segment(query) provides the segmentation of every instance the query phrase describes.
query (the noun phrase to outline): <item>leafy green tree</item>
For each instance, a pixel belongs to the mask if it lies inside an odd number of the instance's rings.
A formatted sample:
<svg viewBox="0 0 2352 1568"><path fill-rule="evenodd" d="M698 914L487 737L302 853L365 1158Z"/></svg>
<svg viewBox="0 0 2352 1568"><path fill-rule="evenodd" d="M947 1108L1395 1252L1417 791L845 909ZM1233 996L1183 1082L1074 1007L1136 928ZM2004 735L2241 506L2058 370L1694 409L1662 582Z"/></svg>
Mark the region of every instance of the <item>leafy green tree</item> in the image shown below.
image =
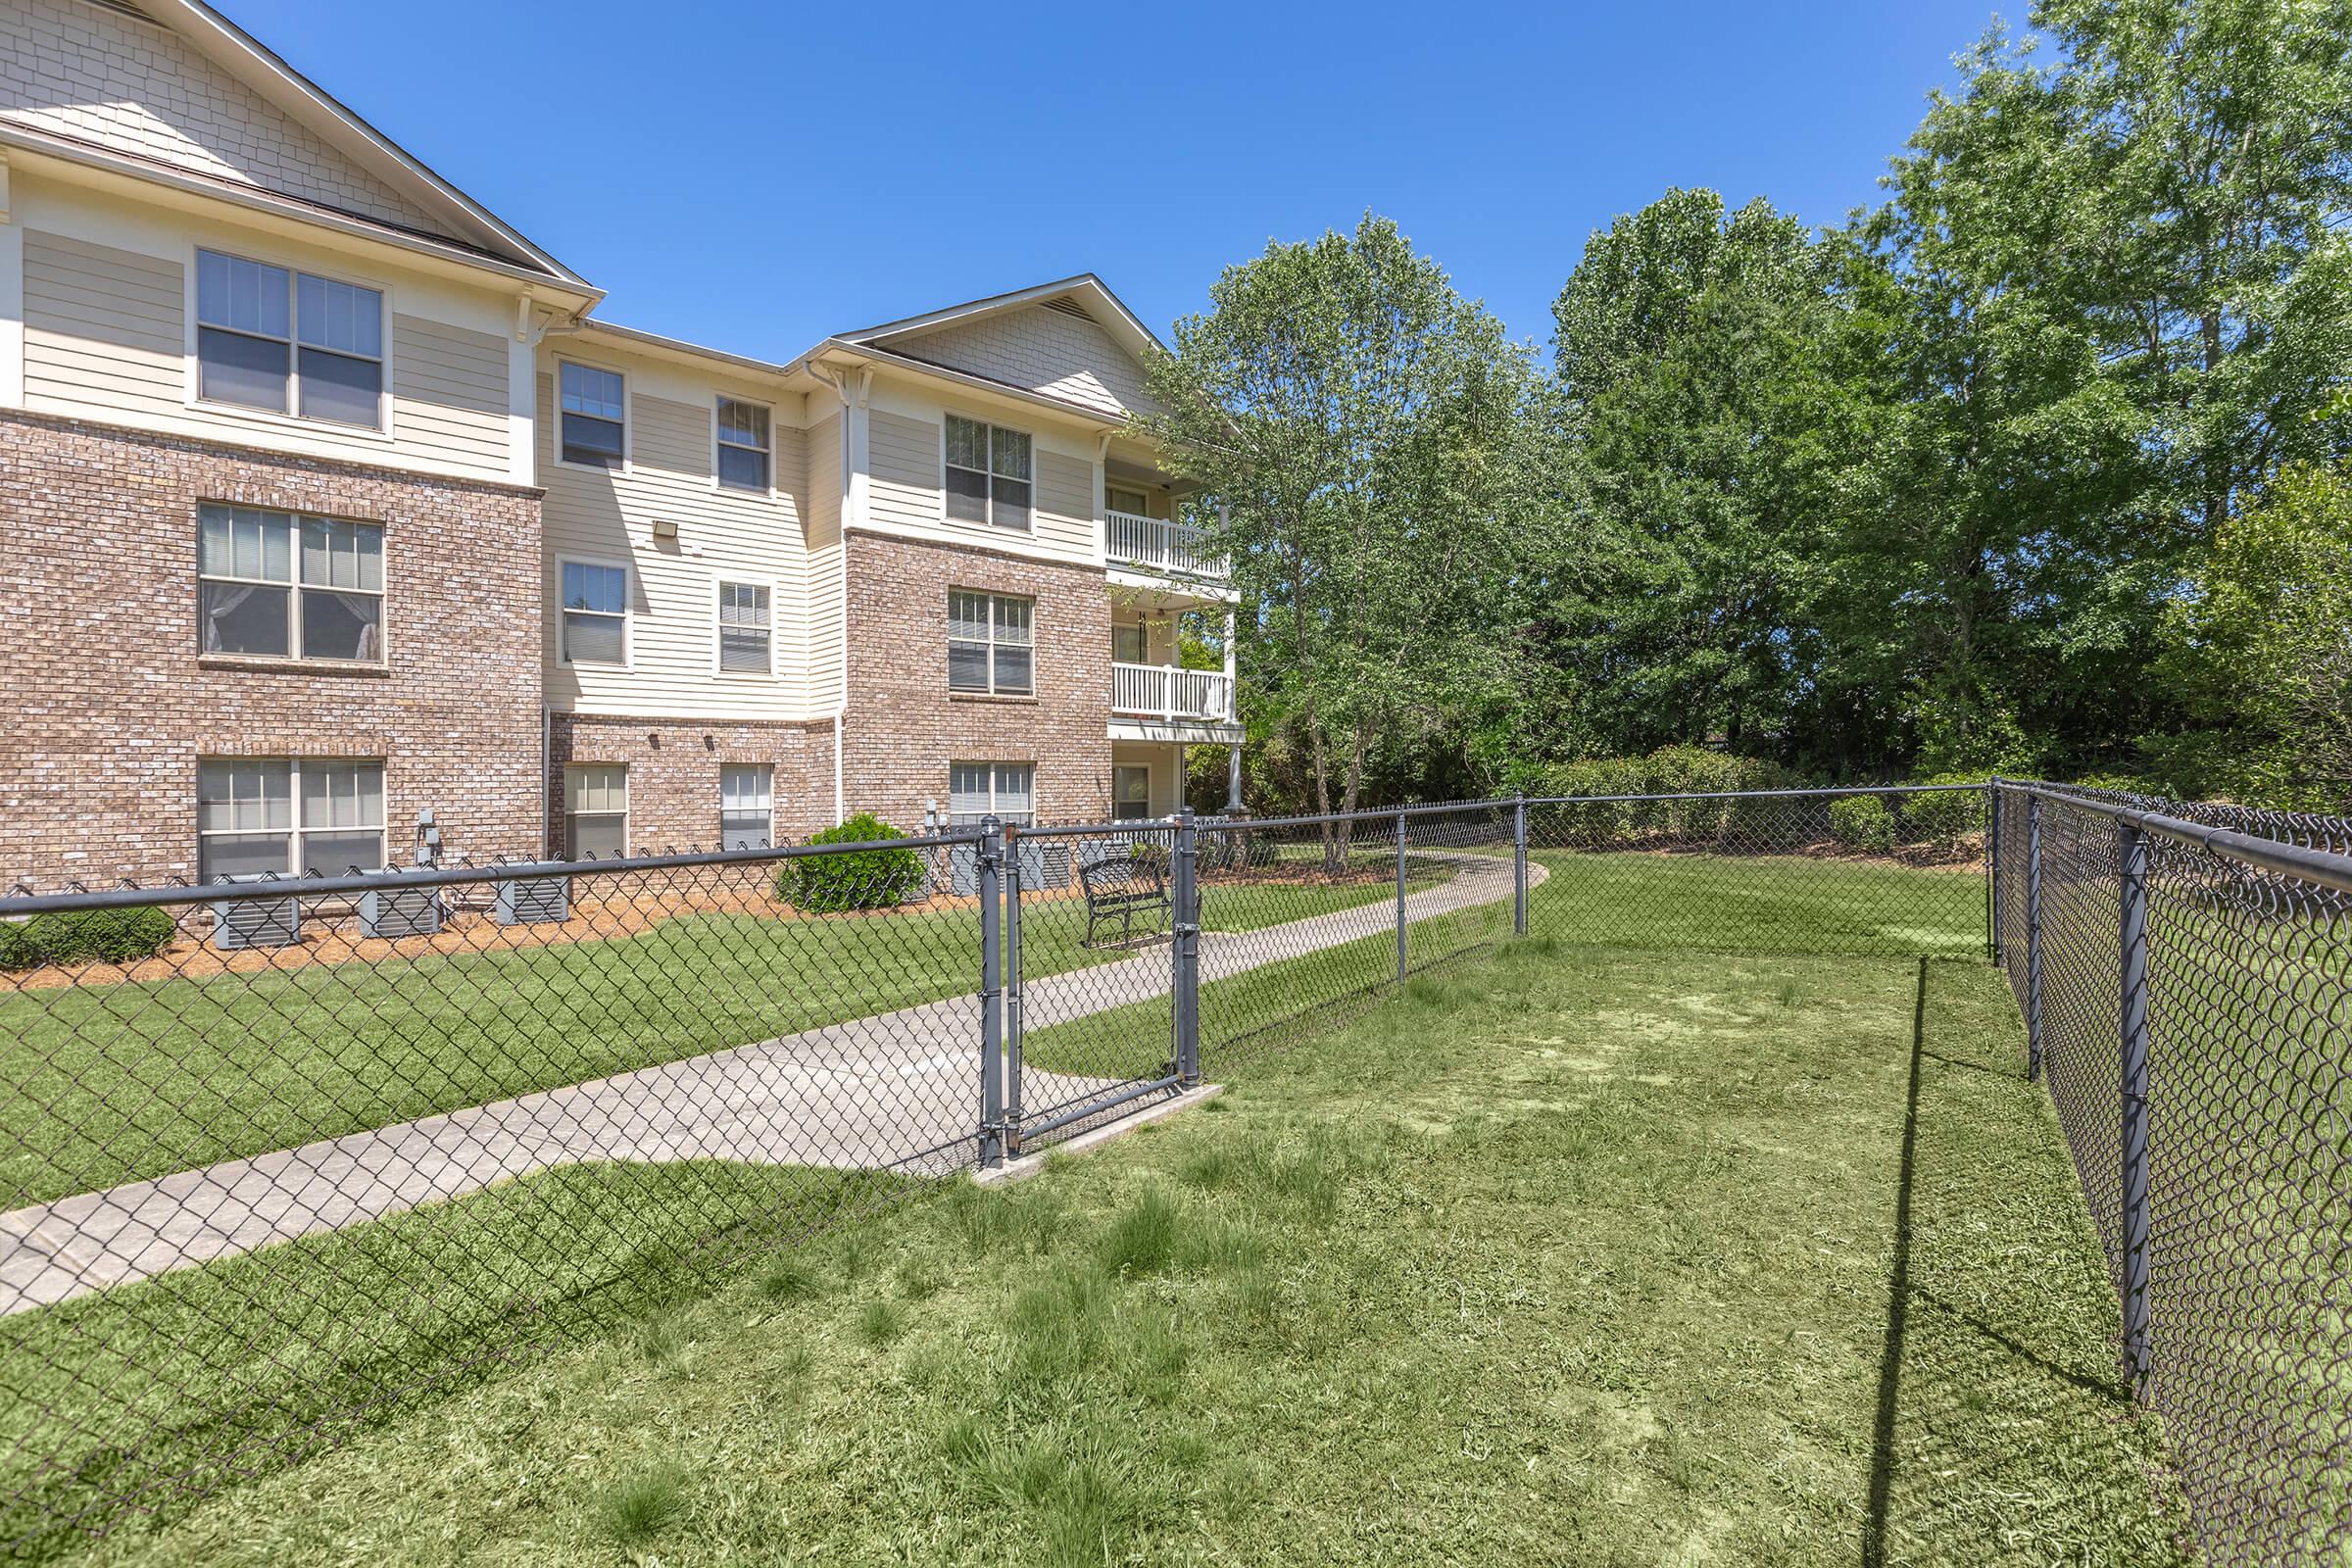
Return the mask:
<svg viewBox="0 0 2352 1568"><path fill-rule="evenodd" d="M1677 189L1593 236L1554 306L1559 409L1608 531L1589 572L1553 604L1552 654L1575 666L1603 748L1625 754L1720 732L1734 749L1772 748L1784 738L1804 653L1792 637L1810 591L1807 563L1817 554L1831 437L1844 424L1834 369L1837 316L1824 255L1797 220L1757 200L1730 214L1715 191Z"/></svg>
<svg viewBox="0 0 2352 1568"><path fill-rule="evenodd" d="M1204 514L1215 515L1248 612L1240 652L1258 727L1296 735L1317 810L1354 809L1382 749L1450 731L1487 691L1507 680L1509 608L1529 536L1527 502L1537 490L1523 438L1534 378L1529 355L1385 220L1367 216L1354 232L1282 246L1225 271L1211 290L1212 311L1176 323L1174 350L1151 365L1149 390L1159 411L1142 420L1160 444L1166 466L1201 486Z"/></svg>
<svg viewBox="0 0 2352 1568"><path fill-rule="evenodd" d="M2159 775L2173 789L2226 794L2264 804L2341 809L2352 793L2352 479L2341 469L2300 465L2278 477L2262 504L2225 521L2190 592L2173 607L2165 621L2166 669L2205 727L2152 743Z"/></svg>

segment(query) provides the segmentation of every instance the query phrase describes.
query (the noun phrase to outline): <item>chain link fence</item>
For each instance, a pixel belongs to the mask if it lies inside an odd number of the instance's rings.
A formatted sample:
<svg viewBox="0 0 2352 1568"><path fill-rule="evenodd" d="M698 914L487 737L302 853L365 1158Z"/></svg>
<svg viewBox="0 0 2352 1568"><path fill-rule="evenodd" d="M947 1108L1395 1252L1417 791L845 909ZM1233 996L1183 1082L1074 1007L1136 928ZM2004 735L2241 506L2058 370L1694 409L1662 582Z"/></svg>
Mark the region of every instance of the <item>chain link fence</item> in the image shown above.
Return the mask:
<svg viewBox="0 0 2352 1568"><path fill-rule="evenodd" d="M2047 1080L2119 1296L2123 1369L2160 1417L2200 1546L2215 1563L2339 1564L2352 1554L2352 1331L2345 1322L2352 1229L2352 821L2001 781L1994 786L1996 948L2028 1024L2028 1071Z"/></svg>
<svg viewBox="0 0 2352 1568"><path fill-rule="evenodd" d="M0 1156L10 1187L0 1225L0 1386L8 1393L0 1538L24 1555L341 1442L359 1425L578 1336L639 1321L726 1270L967 1171L986 1171L1255 1065L1416 977L1522 935L1562 945L2000 962L2028 1022L2028 1070L2046 1079L2119 1294L2127 1368L2163 1414L2198 1530L2219 1561L2339 1561L2347 1541L2345 1355L2347 917L2352 823L2000 782L1991 785L1470 802L1314 816L978 827L876 843L0 900Z"/></svg>

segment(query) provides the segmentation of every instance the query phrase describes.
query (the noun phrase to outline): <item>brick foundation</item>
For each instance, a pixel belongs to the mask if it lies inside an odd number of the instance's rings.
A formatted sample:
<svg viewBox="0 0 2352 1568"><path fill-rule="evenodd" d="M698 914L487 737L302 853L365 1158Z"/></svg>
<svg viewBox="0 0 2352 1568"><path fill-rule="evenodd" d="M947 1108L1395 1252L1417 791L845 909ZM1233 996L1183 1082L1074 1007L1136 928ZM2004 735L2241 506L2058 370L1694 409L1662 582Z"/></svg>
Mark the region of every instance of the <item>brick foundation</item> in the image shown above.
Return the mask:
<svg viewBox="0 0 2352 1568"><path fill-rule="evenodd" d="M629 768L629 837L632 853L719 847L720 770L729 765L765 764L772 768L776 842L796 842L833 821L832 728L830 719L810 721L704 720L556 713L551 720L550 765L547 784L549 845L563 850L564 767L568 762L623 763Z"/></svg>
<svg viewBox="0 0 2352 1568"><path fill-rule="evenodd" d="M0 760L0 877L50 889L69 879L157 881L195 874L197 759L227 755L384 759L388 854L405 862L418 808L434 808L448 848L480 856L535 852L540 830L541 513L536 490L432 477L10 412L0 415L0 673L16 731ZM366 670L203 657L198 652L196 562L199 504L214 501L369 521L384 525L386 663Z"/></svg>

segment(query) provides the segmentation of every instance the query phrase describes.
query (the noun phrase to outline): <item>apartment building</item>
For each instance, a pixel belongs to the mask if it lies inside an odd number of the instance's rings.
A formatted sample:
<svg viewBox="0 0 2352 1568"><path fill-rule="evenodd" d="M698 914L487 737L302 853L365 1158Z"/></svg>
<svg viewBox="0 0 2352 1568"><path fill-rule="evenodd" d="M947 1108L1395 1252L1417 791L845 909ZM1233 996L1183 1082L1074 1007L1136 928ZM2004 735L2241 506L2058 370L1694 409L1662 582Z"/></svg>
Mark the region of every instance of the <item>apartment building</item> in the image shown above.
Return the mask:
<svg viewBox="0 0 2352 1568"><path fill-rule="evenodd" d="M444 852L494 857L786 841L865 809L905 827L993 811L1018 821L1161 814L1177 807L1186 746L1239 744L1231 668L1182 668L1177 630L1188 615L1229 637L1235 595L1136 429L1150 331L1091 273L834 335L779 365L608 323L602 292L343 108L216 13L192 0L0 0L0 668L14 724L0 771L0 874L41 885L407 863L428 821Z"/></svg>

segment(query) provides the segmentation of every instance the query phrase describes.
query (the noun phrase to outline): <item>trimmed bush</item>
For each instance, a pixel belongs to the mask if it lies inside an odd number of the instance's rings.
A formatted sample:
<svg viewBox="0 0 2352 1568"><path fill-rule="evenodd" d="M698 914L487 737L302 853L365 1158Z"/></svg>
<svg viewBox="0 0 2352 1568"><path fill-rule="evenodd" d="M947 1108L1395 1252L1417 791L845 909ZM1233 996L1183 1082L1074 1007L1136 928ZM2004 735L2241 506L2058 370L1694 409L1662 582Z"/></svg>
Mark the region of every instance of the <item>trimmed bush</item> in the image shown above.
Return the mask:
<svg viewBox="0 0 2352 1568"><path fill-rule="evenodd" d="M171 913L155 906L32 915L21 921L0 921L0 970L23 970L53 964L97 960L121 964L156 956L172 938L176 925Z"/></svg>
<svg viewBox="0 0 2352 1568"><path fill-rule="evenodd" d="M1897 833L1894 817L1880 797L1864 795L1837 799L1830 805L1829 815L1833 835L1839 843L1873 854L1889 854L1895 846Z"/></svg>
<svg viewBox="0 0 2352 1568"><path fill-rule="evenodd" d="M1790 816L1772 803L1712 801L1620 801L1603 804L1540 808L1530 826L1539 843L1600 846L1663 838L1684 842L1734 839L1770 844ZM1802 786L1804 777L1777 763L1688 745L1661 748L1645 757L1579 760L1550 766L1530 782L1526 793L1541 797L1580 797L1729 793Z"/></svg>
<svg viewBox="0 0 2352 1568"><path fill-rule="evenodd" d="M778 865L775 888L780 898L805 911L826 913L893 906L920 896L927 876L921 855L909 848L889 848L791 859ZM861 812L840 824L813 835L808 842L816 845L896 841L906 835L868 812Z"/></svg>
<svg viewBox="0 0 2352 1568"><path fill-rule="evenodd" d="M1967 837L1984 831L1987 819L1985 797L1981 789L1909 796L1903 797L1902 823L1905 842L1931 844L1949 852L1957 852ZM1919 781L1925 783L1975 782L1970 779L1937 777Z"/></svg>

